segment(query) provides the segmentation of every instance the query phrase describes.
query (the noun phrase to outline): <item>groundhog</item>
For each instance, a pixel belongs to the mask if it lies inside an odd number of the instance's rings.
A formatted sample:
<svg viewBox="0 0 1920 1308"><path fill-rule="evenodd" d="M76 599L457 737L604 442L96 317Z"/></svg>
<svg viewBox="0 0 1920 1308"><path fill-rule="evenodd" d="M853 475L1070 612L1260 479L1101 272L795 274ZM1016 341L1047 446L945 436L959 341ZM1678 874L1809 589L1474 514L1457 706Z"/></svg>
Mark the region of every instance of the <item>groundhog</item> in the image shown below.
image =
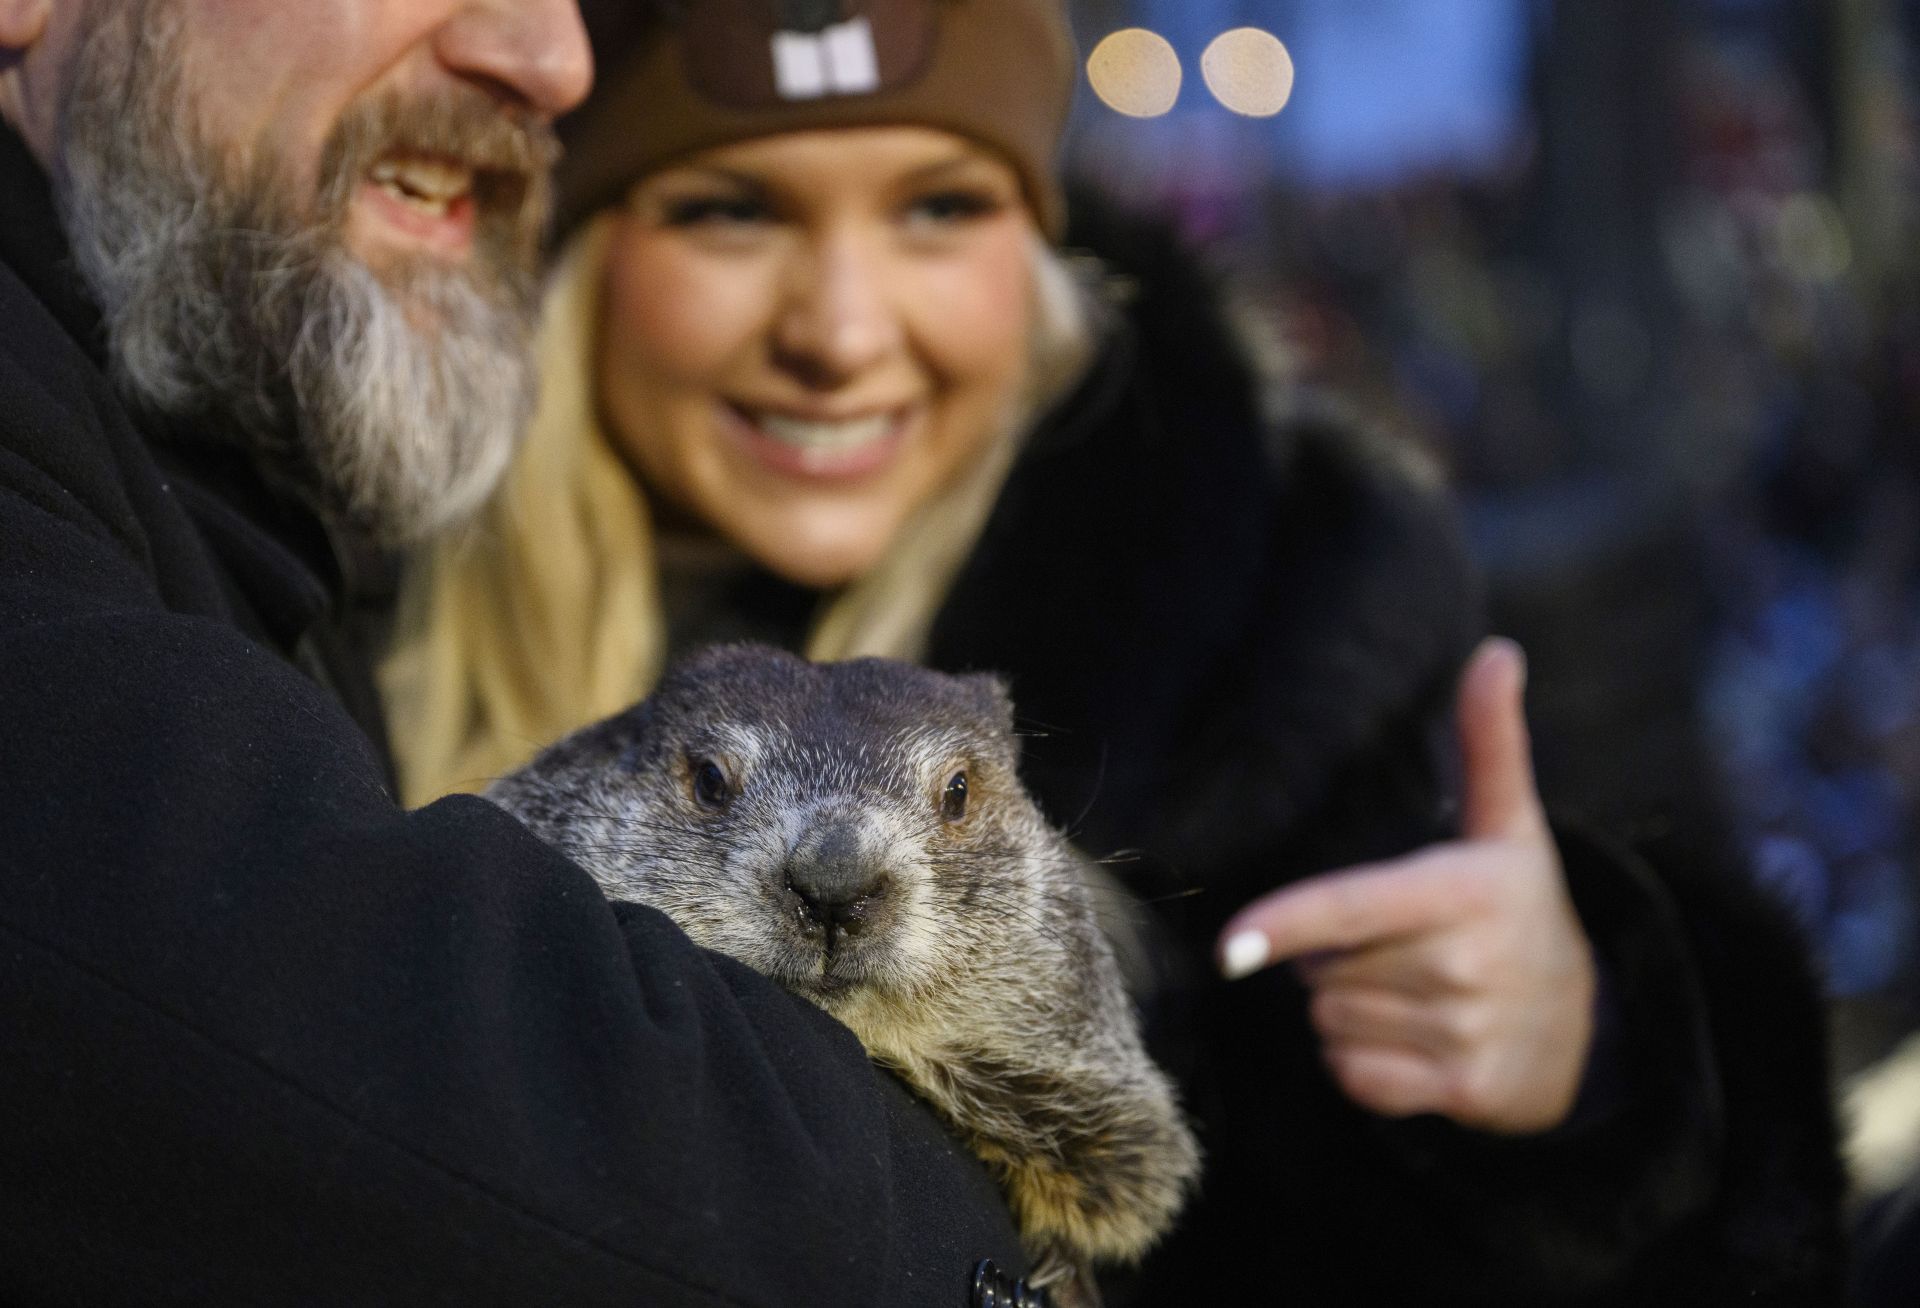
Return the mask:
<svg viewBox="0 0 1920 1308"><path fill-rule="evenodd" d="M879 658L817 665L769 647L717 646L674 666L642 705L557 743L487 794L591 872L610 897L657 906L704 946L732 955L829 1011L944 1116L1001 1180L1036 1267L1028 1281L1062 1304L1094 1304L1093 1263L1134 1260L1170 1226L1198 1170L1198 1151L1167 1078L1145 1054L1113 954L1096 919L1082 856L1043 817L1019 781L1012 708L1002 683L988 675L950 676Z"/></svg>

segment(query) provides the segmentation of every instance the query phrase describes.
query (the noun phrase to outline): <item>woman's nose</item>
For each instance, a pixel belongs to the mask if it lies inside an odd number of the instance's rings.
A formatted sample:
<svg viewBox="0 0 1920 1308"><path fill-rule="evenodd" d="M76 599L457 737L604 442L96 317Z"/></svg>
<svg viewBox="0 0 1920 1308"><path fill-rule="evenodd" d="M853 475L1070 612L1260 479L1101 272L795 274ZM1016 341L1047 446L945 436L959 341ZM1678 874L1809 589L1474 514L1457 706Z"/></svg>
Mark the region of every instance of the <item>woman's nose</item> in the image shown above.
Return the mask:
<svg viewBox="0 0 1920 1308"><path fill-rule="evenodd" d="M827 389L848 383L898 350L904 337L893 281L883 252L856 237L839 237L818 241L797 258L772 336L775 362L813 388Z"/></svg>

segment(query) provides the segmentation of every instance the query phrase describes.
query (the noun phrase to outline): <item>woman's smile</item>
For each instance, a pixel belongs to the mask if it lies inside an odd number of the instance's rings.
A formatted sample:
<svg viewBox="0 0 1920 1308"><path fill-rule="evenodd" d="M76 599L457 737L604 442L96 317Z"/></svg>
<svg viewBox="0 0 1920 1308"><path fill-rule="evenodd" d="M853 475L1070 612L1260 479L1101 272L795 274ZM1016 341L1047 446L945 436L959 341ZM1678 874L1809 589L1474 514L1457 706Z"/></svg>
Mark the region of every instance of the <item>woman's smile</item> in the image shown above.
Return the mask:
<svg viewBox="0 0 1920 1308"><path fill-rule="evenodd" d="M838 417L816 416L723 402L717 406L724 435L753 460L775 474L803 480L854 481L882 472L899 456L912 428L915 406L901 406Z"/></svg>

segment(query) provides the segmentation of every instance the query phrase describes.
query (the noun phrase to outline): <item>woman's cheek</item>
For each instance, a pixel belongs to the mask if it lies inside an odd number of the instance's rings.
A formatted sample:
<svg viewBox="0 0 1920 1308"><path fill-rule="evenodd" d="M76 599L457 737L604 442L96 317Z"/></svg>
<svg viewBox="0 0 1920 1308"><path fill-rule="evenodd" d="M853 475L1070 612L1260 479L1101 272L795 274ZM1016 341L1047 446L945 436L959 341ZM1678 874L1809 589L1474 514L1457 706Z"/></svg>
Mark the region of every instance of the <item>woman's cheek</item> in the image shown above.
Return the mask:
<svg viewBox="0 0 1920 1308"><path fill-rule="evenodd" d="M1024 368L1032 308L1031 257L1023 239L995 240L969 258L941 264L928 271L929 283L909 302L923 307L921 337L950 376L981 376L1017 372Z"/></svg>
<svg viewBox="0 0 1920 1308"><path fill-rule="evenodd" d="M749 343L763 315L756 269L676 247L670 240L642 239L632 243L613 264L608 329L636 364L694 383L718 380L717 372Z"/></svg>

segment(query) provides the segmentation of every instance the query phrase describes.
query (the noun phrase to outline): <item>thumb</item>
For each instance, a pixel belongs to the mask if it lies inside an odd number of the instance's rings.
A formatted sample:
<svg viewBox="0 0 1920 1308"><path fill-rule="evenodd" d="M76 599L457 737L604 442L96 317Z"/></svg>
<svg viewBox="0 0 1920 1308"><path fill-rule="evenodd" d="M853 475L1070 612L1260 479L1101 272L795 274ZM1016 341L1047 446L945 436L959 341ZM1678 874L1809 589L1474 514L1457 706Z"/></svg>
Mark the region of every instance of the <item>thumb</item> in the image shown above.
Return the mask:
<svg viewBox="0 0 1920 1308"><path fill-rule="evenodd" d="M1527 668L1524 653L1514 641L1496 637L1483 641L1470 658L1458 685L1457 718L1463 769L1462 837L1468 839L1513 837L1544 829L1545 821L1534 780L1529 735L1522 707Z"/></svg>

